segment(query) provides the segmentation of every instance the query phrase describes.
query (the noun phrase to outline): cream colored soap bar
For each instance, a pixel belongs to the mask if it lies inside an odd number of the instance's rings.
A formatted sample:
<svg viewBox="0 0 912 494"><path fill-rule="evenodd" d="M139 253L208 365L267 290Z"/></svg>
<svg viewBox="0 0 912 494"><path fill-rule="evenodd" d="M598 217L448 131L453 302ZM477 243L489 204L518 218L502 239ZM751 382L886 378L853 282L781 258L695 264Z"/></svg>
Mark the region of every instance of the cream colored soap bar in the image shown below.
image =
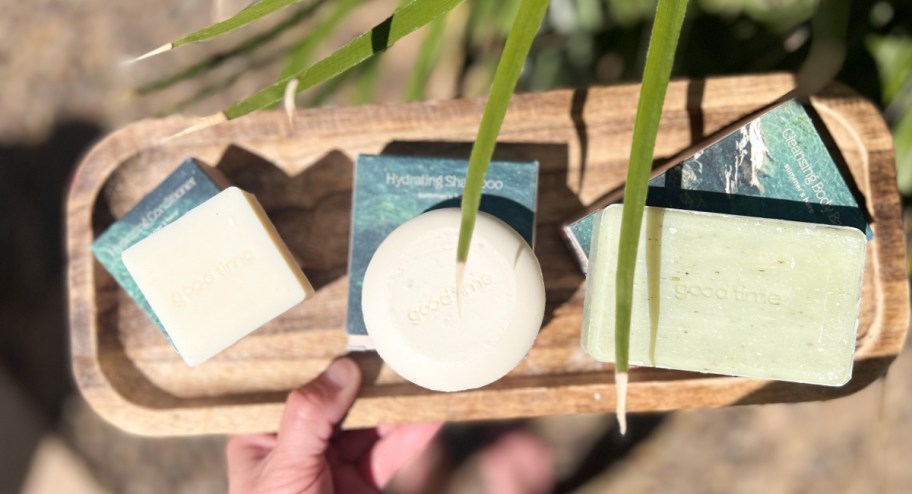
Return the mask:
<svg viewBox="0 0 912 494"><path fill-rule="evenodd" d="M500 220L484 213L478 214L461 286L457 286L456 250L462 214L457 207L426 212L401 225L384 240L370 261L363 281L362 306L367 331L382 359L402 377L429 389L443 391L458 391L480 387L498 380L519 364L531 348L541 327L545 306L545 291L541 269L532 249L519 233Z"/></svg>
<svg viewBox="0 0 912 494"><path fill-rule="evenodd" d="M195 366L230 346L241 338L305 299L313 290L255 197L235 187L230 187L123 252L122 260L169 334L175 347L188 365Z"/></svg>
<svg viewBox="0 0 912 494"><path fill-rule="evenodd" d="M866 245L866 238L858 229L659 208L646 208L637 262L630 343L630 364L835 386L845 384L851 378ZM605 208L598 219L587 286L582 345L596 360L614 362L615 286L618 240L622 206Z"/></svg>

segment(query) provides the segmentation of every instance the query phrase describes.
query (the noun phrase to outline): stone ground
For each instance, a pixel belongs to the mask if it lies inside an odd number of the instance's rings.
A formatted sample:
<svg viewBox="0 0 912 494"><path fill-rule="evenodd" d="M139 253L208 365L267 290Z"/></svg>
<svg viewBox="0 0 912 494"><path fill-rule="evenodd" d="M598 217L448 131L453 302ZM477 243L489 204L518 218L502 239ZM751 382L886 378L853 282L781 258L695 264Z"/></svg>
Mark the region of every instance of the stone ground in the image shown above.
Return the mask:
<svg viewBox="0 0 912 494"><path fill-rule="evenodd" d="M184 0L103 2L96 0L0 0L0 149L0 445L0 492L189 492L225 492L223 438L146 439L119 432L94 414L75 392L69 372L63 282L61 209L66 178L81 154L100 136L136 119L159 114L215 81L244 69L247 63L233 59L211 73L208 82L188 81L153 96L137 97L131 88L228 46L243 36L178 51L125 69L118 62L207 23L213 14L210 0ZM758 406L634 416L628 438L618 436L611 415L557 417L521 422L449 426L427 458L443 456L454 471L424 492L480 492L477 446L507 430L527 429L549 444L559 482L553 492L810 493L855 492L912 492L912 470L906 464L912 450L912 358L907 350L892 367L887 378L852 396L824 403ZM201 114L214 112L269 80L265 75L246 77L187 108L187 112ZM379 100L394 100L416 42L391 51L383 73ZM351 33L367 27L395 1L371 2L352 20ZM434 85L431 96L445 97L453 91L444 83ZM253 64L277 67L267 54ZM225 10L238 9L244 2L225 0ZM351 35L343 32L329 44L338 45ZM292 40L287 35L275 45L280 47Z"/></svg>

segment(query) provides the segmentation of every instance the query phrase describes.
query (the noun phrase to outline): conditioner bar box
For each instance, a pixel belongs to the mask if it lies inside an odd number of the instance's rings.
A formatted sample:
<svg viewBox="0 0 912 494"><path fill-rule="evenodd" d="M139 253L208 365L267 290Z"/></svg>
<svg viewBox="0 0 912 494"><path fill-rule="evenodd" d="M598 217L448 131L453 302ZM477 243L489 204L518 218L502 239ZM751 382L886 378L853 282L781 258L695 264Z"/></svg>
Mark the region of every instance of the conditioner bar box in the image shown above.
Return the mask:
<svg viewBox="0 0 912 494"><path fill-rule="evenodd" d="M148 194L133 208L104 231L92 244L92 250L97 260L111 275L116 281L137 303L165 335L170 339L161 322L125 267L122 258L123 252L156 231L173 222L220 192L227 184L227 180L213 168L203 165L193 158L189 158Z"/></svg>

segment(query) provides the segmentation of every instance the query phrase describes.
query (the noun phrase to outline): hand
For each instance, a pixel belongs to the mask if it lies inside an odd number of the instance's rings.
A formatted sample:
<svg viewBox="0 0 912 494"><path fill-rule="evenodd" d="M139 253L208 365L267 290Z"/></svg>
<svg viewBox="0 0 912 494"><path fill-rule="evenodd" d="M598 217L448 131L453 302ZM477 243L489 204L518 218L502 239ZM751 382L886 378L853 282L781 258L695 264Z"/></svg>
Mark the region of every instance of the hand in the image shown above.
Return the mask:
<svg viewBox="0 0 912 494"><path fill-rule="evenodd" d="M336 427L353 403L361 382L360 370L352 360L344 358L332 363L326 371L308 384L290 393L277 435L265 434L236 436L229 441L226 449L230 492L234 494L265 493L327 494L336 492L346 494L377 493L399 469L411 462L429 443L442 424L423 424L380 427L373 429L339 432Z"/></svg>

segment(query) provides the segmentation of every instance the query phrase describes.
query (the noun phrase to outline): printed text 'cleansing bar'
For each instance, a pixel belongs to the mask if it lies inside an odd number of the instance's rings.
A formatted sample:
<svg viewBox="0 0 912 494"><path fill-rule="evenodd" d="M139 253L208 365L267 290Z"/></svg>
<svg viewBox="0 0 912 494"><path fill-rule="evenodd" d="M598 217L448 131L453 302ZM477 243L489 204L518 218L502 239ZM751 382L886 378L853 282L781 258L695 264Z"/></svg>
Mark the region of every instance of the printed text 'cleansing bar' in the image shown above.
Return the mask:
<svg viewBox="0 0 912 494"><path fill-rule="evenodd" d="M859 229L748 217L646 207L636 269L630 344L630 364L836 386L844 384L851 377L866 239ZM615 361L615 286L618 240L622 206L607 207L600 216L593 246L586 296L582 344L593 357L601 361Z"/></svg>

